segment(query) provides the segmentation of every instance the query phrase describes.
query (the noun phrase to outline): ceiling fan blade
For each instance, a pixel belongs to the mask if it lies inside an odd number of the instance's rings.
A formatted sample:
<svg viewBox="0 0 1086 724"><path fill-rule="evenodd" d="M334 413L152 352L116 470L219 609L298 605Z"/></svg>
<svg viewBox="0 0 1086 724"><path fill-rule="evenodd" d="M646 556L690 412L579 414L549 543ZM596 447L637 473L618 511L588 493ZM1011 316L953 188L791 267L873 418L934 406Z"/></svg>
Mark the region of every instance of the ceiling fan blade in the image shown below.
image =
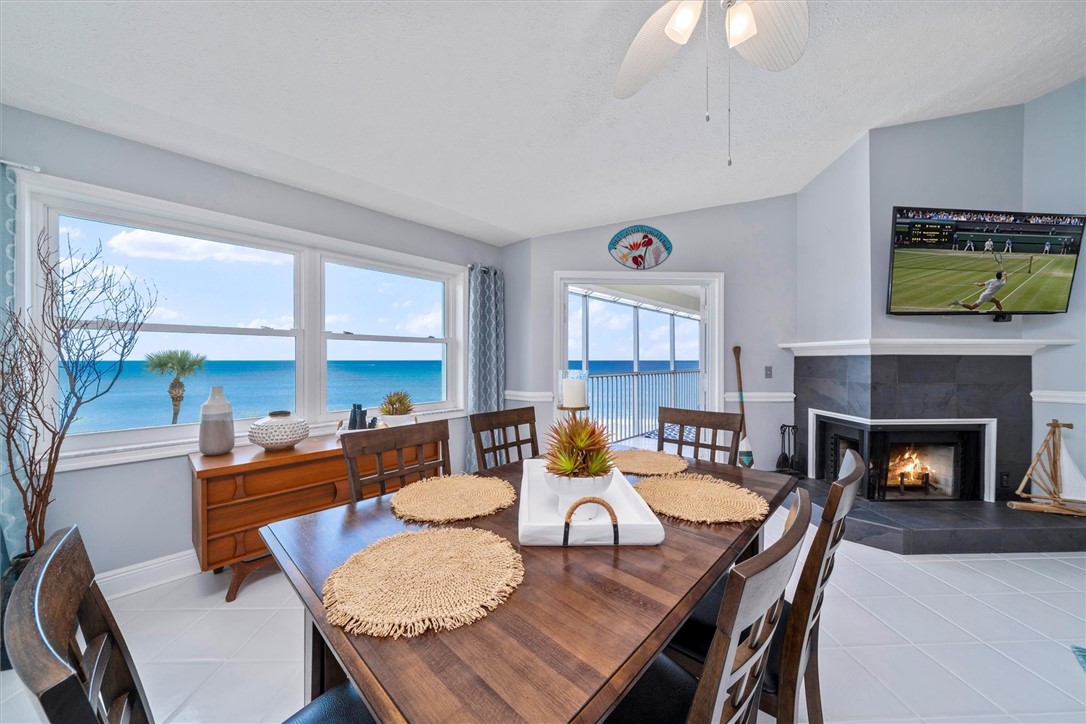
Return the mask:
<svg viewBox="0 0 1086 724"><path fill-rule="evenodd" d="M806 0L757 0L749 4L754 16L757 34L733 48L749 62L768 71L782 71L797 62L807 47L809 31L808 4Z"/></svg>
<svg viewBox="0 0 1086 724"><path fill-rule="evenodd" d="M648 19L635 37L624 58L615 83L614 92L615 97L621 99L629 98L640 90L665 65L669 62L682 46L668 38L664 29L681 0L669 0Z"/></svg>

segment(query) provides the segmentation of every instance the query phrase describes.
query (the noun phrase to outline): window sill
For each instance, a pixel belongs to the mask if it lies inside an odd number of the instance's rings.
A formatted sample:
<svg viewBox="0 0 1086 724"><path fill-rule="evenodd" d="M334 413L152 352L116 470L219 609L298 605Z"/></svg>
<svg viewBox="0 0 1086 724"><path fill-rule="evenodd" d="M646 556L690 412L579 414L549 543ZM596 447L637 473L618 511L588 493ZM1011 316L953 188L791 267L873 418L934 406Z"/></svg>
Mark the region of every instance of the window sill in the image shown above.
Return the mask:
<svg viewBox="0 0 1086 724"><path fill-rule="evenodd" d="M57 471L62 472L99 468L131 463L183 457L198 450L198 437L183 437L174 440L151 442L143 444L93 448L66 453L62 452ZM463 409L429 411L417 413L421 421L466 418L468 413ZM335 433L338 420L312 424L310 428L310 436ZM235 446L249 444L246 435L242 434L235 437Z"/></svg>

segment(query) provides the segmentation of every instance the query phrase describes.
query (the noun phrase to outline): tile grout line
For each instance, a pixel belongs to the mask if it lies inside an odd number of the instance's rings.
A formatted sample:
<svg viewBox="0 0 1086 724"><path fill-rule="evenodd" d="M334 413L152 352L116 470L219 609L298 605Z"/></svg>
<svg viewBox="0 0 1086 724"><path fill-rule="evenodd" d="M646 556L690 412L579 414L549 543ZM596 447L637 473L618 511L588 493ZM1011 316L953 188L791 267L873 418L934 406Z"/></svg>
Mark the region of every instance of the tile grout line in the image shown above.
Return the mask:
<svg viewBox="0 0 1086 724"><path fill-rule="evenodd" d="M1004 612L986 603L975 596L970 596L981 605L1011 620L1028 629L1036 632L1046 640L1053 640L1052 636L1040 630L1035 626L1016 616L1011 616ZM1033 599L1038 601L1041 605L1050 607L1057 611L1061 611L1038 599ZM1029 596L1028 592L1019 591L1020 594ZM1010 642L996 642L999 643L1012 643ZM983 595L995 595L993 594L980 594Z"/></svg>
<svg viewBox="0 0 1086 724"><path fill-rule="evenodd" d="M215 676L227 662L227 660L221 660L219 665L212 671L210 675L193 688L189 694L181 701L165 716L160 720L167 723L172 721L172 717L178 713L195 695L204 685L213 680ZM178 663L176 662L164 662L167 663Z"/></svg>
<svg viewBox="0 0 1086 724"><path fill-rule="evenodd" d="M1080 609L1081 613L1076 613L1060 608L1045 600L1040 598L1038 594L1049 594L1053 592L1039 592L1035 593L1027 593L1030 597L1039 602L1080 620L1084 622L1084 633L1086 633L1086 610ZM1086 602L1086 593L1080 592L1074 592L1070 595L1078 595L1083 598L1085 604Z"/></svg>
<svg viewBox="0 0 1086 724"><path fill-rule="evenodd" d="M850 651L850 647L843 647L842 650L854 663L869 674L872 678L886 689L892 697L900 703L905 709L913 714L916 721L923 721L924 717L917 713L909 704L899 697L895 691L872 672ZM856 719L855 721L869 721L871 720ZM899 719L898 721L909 721Z"/></svg>
<svg viewBox="0 0 1086 724"><path fill-rule="evenodd" d="M1064 694L1084 707L1084 718L1086 718L1086 702L1077 695L1071 692L1052 681L1037 676L1038 679ZM993 649L1002 656L1016 665L1031 673L1034 673L1009 655L988 643L989 648ZM1078 665L1073 655L1068 648L1067 653L1073 664ZM1003 642L1006 643L1035 643L1033 642ZM1056 643L1055 641L1045 642L1046 643ZM1086 696L1085 692L1082 696Z"/></svg>
<svg viewBox="0 0 1086 724"><path fill-rule="evenodd" d="M1030 571L1035 574L1049 579L1060 585L1065 587L1074 592L1079 593L1086 592L1086 588L1082 589L1076 589L1069 585L1049 575L1043 571L1033 570L1017 562L1019 560L1026 560L1024 559L1006 559L1016 565ZM1067 566L1070 571L1076 571L1080 572L1084 581L1086 581L1086 572L1073 566ZM1067 565L1056 559L1042 559L1045 560L1055 560L1062 565ZM1046 593L1051 592L1062 593L1066 591L1042 591Z"/></svg>

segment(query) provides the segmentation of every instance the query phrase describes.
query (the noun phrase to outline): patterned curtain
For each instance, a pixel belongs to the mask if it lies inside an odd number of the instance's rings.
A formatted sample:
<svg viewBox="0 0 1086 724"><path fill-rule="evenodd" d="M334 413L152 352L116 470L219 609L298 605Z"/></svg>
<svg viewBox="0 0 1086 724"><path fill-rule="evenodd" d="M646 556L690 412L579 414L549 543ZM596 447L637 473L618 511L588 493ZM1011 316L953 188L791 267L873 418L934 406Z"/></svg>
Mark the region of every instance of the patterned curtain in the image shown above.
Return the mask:
<svg viewBox="0 0 1086 724"><path fill-rule="evenodd" d="M14 305L15 285L15 210L16 206L14 169L0 163L0 322L6 323L9 311ZM11 481L5 460L0 460L0 536L0 571L6 571L10 552L17 554L23 552L26 523L19 494Z"/></svg>
<svg viewBox="0 0 1086 724"><path fill-rule="evenodd" d="M467 410L469 414L503 409L505 385L505 333L504 274L500 269L473 264L469 269L468 370ZM469 429L464 469L471 472L477 469L473 440Z"/></svg>

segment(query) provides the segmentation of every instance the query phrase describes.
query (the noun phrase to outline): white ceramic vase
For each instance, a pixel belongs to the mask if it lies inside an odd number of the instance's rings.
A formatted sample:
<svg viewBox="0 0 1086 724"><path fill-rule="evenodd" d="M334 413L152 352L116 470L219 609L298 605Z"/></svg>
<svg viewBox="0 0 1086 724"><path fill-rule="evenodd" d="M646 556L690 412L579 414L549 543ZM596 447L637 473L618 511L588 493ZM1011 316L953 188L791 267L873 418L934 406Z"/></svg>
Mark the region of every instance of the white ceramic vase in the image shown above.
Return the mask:
<svg viewBox="0 0 1086 724"><path fill-rule="evenodd" d="M400 426L414 423L415 415L413 414L397 415L381 415L380 420L390 427Z"/></svg>
<svg viewBox="0 0 1086 724"><path fill-rule="evenodd" d="M554 475L544 470L543 475L544 480L550 489L558 496L557 507L559 516L564 519L570 507L578 500L585 497L603 497L603 493L610 487L613 476L613 469L602 476L591 478L573 478ZM591 503L580 506L574 513L571 521L585 521L592 520L602 511L602 507L596 504Z"/></svg>
<svg viewBox="0 0 1086 724"><path fill-rule="evenodd" d="M231 451L234 447L235 439L234 424L231 403L225 398L222 386L212 386L208 400L201 407L201 412L199 432L199 451L204 455L221 455Z"/></svg>
<svg viewBox="0 0 1086 724"><path fill-rule="evenodd" d="M249 441L268 450L282 450L289 449L309 436L309 427L307 421L303 418L295 416L288 411L272 411L265 417L260 419L251 426L248 433Z"/></svg>

